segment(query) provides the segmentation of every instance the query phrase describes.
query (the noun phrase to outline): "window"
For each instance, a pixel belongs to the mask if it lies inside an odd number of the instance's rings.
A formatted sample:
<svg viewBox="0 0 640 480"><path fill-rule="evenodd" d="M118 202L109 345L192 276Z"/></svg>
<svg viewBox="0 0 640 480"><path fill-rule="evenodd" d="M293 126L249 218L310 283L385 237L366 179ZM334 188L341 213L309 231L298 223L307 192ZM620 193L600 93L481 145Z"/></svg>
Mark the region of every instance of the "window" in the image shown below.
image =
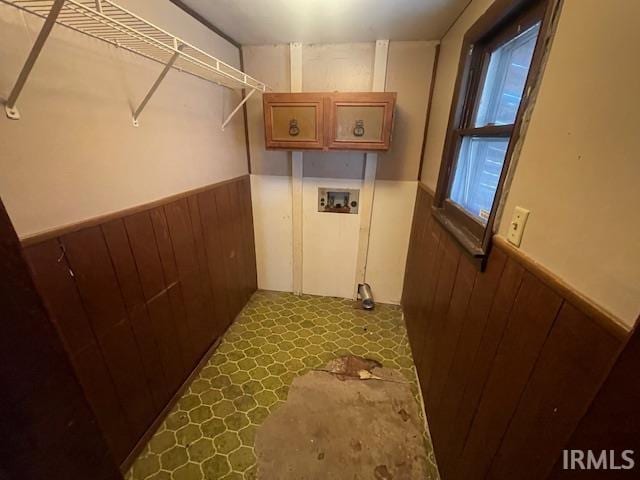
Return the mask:
<svg viewBox="0 0 640 480"><path fill-rule="evenodd" d="M536 49L542 30L545 2L521 2L496 1L483 17L471 28L465 37L447 135L436 199L435 215L473 256L481 258L485 256L492 231L493 218L512 148L516 138L526 92L531 86L539 66L541 54Z"/></svg>

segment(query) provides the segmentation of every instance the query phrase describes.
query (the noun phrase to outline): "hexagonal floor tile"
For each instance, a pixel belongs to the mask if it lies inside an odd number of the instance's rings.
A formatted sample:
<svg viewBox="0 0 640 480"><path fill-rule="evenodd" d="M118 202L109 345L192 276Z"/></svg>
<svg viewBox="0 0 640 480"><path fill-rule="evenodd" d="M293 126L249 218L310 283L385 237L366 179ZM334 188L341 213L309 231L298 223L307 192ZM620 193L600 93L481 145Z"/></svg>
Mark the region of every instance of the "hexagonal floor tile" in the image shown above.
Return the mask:
<svg viewBox="0 0 640 480"><path fill-rule="evenodd" d="M212 457L215 452L215 448L212 439L208 438L202 438L190 445L187 449L188 456L191 461L200 463L207 459Z"/></svg>
<svg viewBox="0 0 640 480"><path fill-rule="evenodd" d="M212 410L211 406L206 405L202 405L197 407L189 412L189 417L191 422L195 424L200 424L204 422L213 416Z"/></svg>
<svg viewBox="0 0 640 480"><path fill-rule="evenodd" d="M178 445L187 446L203 436L199 426L196 424L188 424L175 432L175 436Z"/></svg>
<svg viewBox="0 0 640 480"><path fill-rule="evenodd" d="M240 441L238 437L237 433L231 431L227 431L214 439L214 443L217 452L224 454L228 454L234 450L240 445Z"/></svg>
<svg viewBox="0 0 640 480"><path fill-rule="evenodd" d="M159 471L161 467L160 458L159 456L154 454L148 455L143 455L138 458L132 468L132 474L133 478L139 479L143 479Z"/></svg>
<svg viewBox="0 0 640 480"><path fill-rule="evenodd" d="M256 400L252 396L248 395L243 395L233 400L234 405L239 411L244 412L248 411L255 407L257 404ZM268 377L265 381L269 379L272 377Z"/></svg>
<svg viewBox="0 0 640 480"><path fill-rule="evenodd" d="M239 412L235 412L225 417L224 422L228 430L233 431L239 431L243 427L247 426L250 422L249 418L245 413Z"/></svg>
<svg viewBox="0 0 640 480"><path fill-rule="evenodd" d="M186 448L179 446L175 446L161 455L160 459L160 463L164 470L174 470L188 462L188 457Z"/></svg>
<svg viewBox="0 0 640 480"><path fill-rule="evenodd" d="M216 480L221 478L231 470L228 461L227 456L221 455L216 454L211 458L207 460L202 463L202 470L204 474L205 479L210 480Z"/></svg>
<svg viewBox="0 0 640 480"><path fill-rule="evenodd" d="M200 405L201 401L199 396L195 394L188 394L179 399L178 405L181 410L188 411Z"/></svg>
<svg viewBox="0 0 640 480"><path fill-rule="evenodd" d="M229 456L229 462L231 466L232 470L239 472L243 472L253 465L255 462L255 457L253 449L244 446L239 448L233 452Z"/></svg>
<svg viewBox="0 0 640 480"><path fill-rule="evenodd" d="M176 440L175 431L168 430L154 436L149 443L149 448L151 452L155 453L160 454L172 447L176 445Z"/></svg>
<svg viewBox="0 0 640 480"><path fill-rule="evenodd" d="M222 419L220 418L212 418L206 422L199 426L204 437L212 438L225 431L226 427Z"/></svg>
<svg viewBox="0 0 640 480"><path fill-rule="evenodd" d="M173 472L172 476L174 480L200 480L203 478L203 474L201 470L200 465L196 463L189 463L184 465Z"/></svg>

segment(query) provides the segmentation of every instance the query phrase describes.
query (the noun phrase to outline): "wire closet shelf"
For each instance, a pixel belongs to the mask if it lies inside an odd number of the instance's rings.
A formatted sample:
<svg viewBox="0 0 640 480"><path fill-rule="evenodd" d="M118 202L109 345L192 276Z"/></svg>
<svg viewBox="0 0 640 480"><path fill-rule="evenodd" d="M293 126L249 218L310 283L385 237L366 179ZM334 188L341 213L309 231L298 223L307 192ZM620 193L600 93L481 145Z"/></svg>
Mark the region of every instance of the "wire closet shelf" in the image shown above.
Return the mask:
<svg viewBox="0 0 640 480"><path fill-rule="evenodd" d="M144 19L109 0L65 0L55 22L116 46L166 65L176 56L172 67L211 82L235 89L248 88L264 92L267 88L265 84ZM1 1L46 19L55 3L55 0L0 0Z"/></svg>
<svg viewBox="0 0 640 480"><path fill-rule="evenodd" d="M169 71L173 69L190 74L207 81L232 89L249 90L240 103L227 117L222 124L223 130L239 110L255 92L265 92L268 86L241 71L109 0L0 0L2 2L43 18L45 22L4 107L9 119L20 120L20 114L16 106L17 100L44 45L54 25L59 24L164 65L163 69L158 78L133 114L133 125L138 126L139 117L147 104Z"/></svg>

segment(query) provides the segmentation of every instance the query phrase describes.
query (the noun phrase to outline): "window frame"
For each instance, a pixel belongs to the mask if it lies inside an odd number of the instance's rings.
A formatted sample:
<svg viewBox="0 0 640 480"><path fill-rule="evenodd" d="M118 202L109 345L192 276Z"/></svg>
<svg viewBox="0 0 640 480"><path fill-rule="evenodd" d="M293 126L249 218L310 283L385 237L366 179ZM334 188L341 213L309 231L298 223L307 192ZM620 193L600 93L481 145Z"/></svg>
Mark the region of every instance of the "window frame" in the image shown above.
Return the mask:
<svg viewBox="0 0 640 480"><path fill-rule="evenodd" d="M477 261L479 268L483 269L490 247L495 219L514 148L520 136L523 115L528 105L533 88L540 78L542 60L551 29L552 17L556 12L554 0L496 0L465 34L463 41L438 180L432 213L439 222L457 241L464 251ZM537 23L541 23L534 51L517 114L512 125L489 125L482 127L474 127L473 122L479 102L491 52L508 41ZM476 136L510 138L489 217L484 225L449 198L456 162L464 136Z"/></svg>

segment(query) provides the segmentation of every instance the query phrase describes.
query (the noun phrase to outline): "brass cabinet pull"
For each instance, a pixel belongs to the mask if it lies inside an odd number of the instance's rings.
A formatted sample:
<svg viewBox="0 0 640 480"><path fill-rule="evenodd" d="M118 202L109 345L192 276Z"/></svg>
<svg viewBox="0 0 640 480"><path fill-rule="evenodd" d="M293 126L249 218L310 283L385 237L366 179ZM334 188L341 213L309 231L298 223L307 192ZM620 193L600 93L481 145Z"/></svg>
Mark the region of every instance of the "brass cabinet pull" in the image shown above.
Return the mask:
<svg viewBox="0 0 640 480"><path fill-rule="evenodd" d="M300 128L299 130L297 119L291 119L289 123L289 135L292 136L297 136L300 132Z"/></svg>
<svg viewBox="0 0 640 480"><path fill-rule="evenodd" d="M364 124L363 120L356 120L356 122L355 127L353 131L353 135L357 137L361 137L365 134Z"/></svg>

